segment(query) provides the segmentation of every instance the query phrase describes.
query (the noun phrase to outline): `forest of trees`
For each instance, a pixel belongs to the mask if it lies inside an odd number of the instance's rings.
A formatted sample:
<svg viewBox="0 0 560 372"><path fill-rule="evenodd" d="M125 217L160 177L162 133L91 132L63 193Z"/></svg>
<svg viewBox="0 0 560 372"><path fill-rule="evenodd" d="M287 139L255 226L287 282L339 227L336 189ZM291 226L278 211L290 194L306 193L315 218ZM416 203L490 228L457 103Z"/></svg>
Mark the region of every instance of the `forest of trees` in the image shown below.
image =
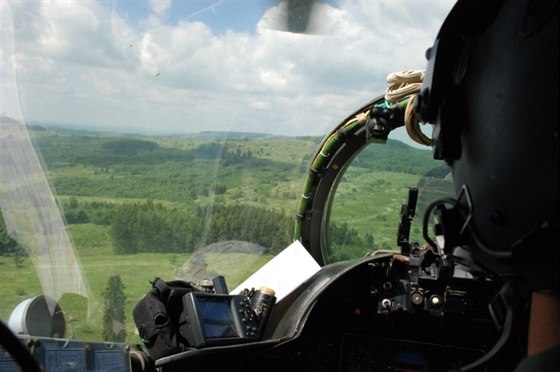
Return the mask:
<svg viewBox="0 0 560 372"><path fill-rule="evenodd" d="M118 204L104 203L80 203L73 197L64 207L67 223L93 223L101 225L109 225L115 254L129 254L143 252L192 252L199 246L225 240L245 240L261 245L271 253L275 253L286 247L290 242L293 225L293 220L281 212L244 205L230 205L214 204L211 210L200 208L188 211L176 208L168 208L159 203L150 202Z"/></svg>
<svg viewBox="0 0 560 372"><path fill-rule="evenodd" d="M272 254L277 253L291 243L294 220L283 213L263 208L240 205L227 205L217 204L213 206L212 210L197 208L193 211L189 211L166 207L159 203L150 202L117 204L105 202L78 202L77 198L73 197L62 206L68 224L92 223L98 225L110 226L114 254L131 254L143 252L172 252L176 253L191 252L204 245L227 240L241 240L259 244ZM361 239L356 230L351 228L346 224L341 225L331 224L332 245L338 247L367 245L373 247L373 236L366 236L365 242ZM4 221L0 213L0 255L15 257L16 263L26 254L24 249L8 235Z"/></svg>
<svg viewBox="0 0 560 372"><path fill-rule="evenodd" d="M197 208L193 211L166 207L159 203L152 202L117 204L95 202L91 203L80 203L75 198L71 198L64 206L64 210L67 222L71 224L80 223L92 223L109 226L115 254L130 254L144 252L191 252L201 246L228 240L244 240L261 245L270 253L275 254L291 243L294 220L283 213L263 208L240 205L230 205L216 204L210 209ZM373 247L373 236L366 236L366 241L360 238L357 231L346 224L339 226L331 224L332 244L338 247L367 245Z"/></svg>

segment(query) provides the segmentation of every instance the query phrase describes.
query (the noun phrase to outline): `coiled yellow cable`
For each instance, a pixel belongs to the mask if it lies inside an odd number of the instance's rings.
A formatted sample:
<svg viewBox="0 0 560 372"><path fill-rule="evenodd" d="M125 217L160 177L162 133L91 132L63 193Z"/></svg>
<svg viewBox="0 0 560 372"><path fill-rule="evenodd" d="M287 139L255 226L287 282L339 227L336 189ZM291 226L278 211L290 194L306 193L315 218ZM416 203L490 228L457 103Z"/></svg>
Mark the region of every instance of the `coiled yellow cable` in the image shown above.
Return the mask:
<svg viewBox="0 0 560 372"><path fill-rule="evenodd" d="M408 134L411 139L420 144L428 146L433 146L433 140L425 135L421 130L419 125L420 121L414 111L413 107L415 99L422 86L422 82L424 77L424 70L404 70L406 71L392 73L387 76L387 82L390 84L385 93L385 100L390 103L396 103L405 98L409 97L408 103L405 110L405 126Z"/></svg>

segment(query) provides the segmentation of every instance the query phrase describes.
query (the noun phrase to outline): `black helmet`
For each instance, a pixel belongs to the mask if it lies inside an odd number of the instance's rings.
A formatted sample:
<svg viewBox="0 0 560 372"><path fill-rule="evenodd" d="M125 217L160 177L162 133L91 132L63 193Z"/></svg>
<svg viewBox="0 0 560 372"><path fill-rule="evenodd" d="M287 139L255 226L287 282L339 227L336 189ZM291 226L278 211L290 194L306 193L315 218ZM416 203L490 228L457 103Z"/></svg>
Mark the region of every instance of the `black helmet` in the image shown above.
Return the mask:
<svg viewBox="0 0 560 372"><path fill-rule="evenodd" d="M467 1L458 1L446 20L433 47L427 52L428 66L423 87L417 99L416 112L423 121L434 124L434 156L450 163L458 199L454 209L460 209L462 218L452 226L442 226L454 230L460 245L467 248L480 266L498 275L519 277L534 290L558 289L559 253L559 136L558 95L559 46L558 1Z"/></svg>

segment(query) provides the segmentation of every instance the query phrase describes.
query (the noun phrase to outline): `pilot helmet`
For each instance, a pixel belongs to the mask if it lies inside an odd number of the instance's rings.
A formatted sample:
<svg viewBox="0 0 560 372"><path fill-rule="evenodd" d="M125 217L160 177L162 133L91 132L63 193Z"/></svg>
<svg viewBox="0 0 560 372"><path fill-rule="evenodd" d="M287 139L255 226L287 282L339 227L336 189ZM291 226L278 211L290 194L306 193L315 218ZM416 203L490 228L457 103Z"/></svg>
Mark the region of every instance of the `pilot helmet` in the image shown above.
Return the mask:
<svg viewBox="0 0 560 372"><path fill-rule="evenodd" d="M559 142L558 89L559 85L558 2L525 0L521 1L468 1L457 2L442 26L434 45L427 53L428 65L422 89L417 98L415 109L421 120L434 125L434 157L443 159L450 165L457 198L455 208L460 209L462 218L454 228L461 242L479 266L499 276L518 278L532 290L558 290L559 252Z"/></svg>

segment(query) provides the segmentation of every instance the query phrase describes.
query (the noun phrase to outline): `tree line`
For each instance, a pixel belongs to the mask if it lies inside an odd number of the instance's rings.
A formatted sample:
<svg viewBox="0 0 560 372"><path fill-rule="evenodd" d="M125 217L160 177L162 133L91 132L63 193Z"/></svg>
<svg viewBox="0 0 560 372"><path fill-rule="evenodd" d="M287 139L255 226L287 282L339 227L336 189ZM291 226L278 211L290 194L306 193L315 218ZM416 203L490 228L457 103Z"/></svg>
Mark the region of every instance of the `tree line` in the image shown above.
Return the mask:
<svg viewBox="0 0 560 372"><path fill-rule="evenodd" d="M191 252L199 247L216 242L230 240L238 240L249 241L263 246L268 252L273 254L278 252L290 243L290 233L293 223L292 219L277 211L244 205L227 205L216 204L205 209L199 207L192 211L186 211L175 208L168 208L156 203L147 202L134 204L124 204L116 207L112 214L111 233L114 245L115 253L124 254L143 252Z"/></svg>
<svg viewBox="0 0 560 372"><path fill-rule="evenodd" d="M145 252L175 253L192 252L202 246L222 241L233 240L247 241L261 245L271 254L276 254L291 243L294 220L282 212L245 205L228 205L218 204L204 208L199 207L189 210L167 207L159 203L149 202L116 204L107 202L97 202L83 203L72 197L62 205L67 224L76 224L91 223L110 227L110 234L115 254L131 254ZM338 250L345 250L344 247L374 247L373 235L367 233L365 238L360 237L356 230L345 224L339 226L331 222L330 229L331 244ZM7 233L3 218L0 218L0 255L15 257L19 262L25 254L25 250L13 239Z"/></svg>
<svg viewBox="0 0 560 372"><path fill-rule="evenodd" d="M207 207L196 207L188 210L171 207L149 201L145 202L117 204L103 202L81 203L75 198L70 198L63 208L67 224L90 223L109 226L115 254L130 254L144 252L191 252L200 246L226 240L245 240L261 245L271 253L278 252L290 243L293 220L284 213L264 208L238 204L232 205L215 204Z"/></svg>
<svg viewBox="0 0 560 372"><path fill-rule="evenodd" d="M244 240L261 245L271 254L277 253L291 243L294 220L283 212L253 206L238 204L231 205L217 204L205 207L197 207L189 210L166 206L151 201L135 203L116 204L104 202L80 203L73 197L63 207L67 223L92 223L109 226L115 254L131 254L143 252L191 252L202 246L225 240ZM373 245L373 236L366 236L365 241L358 235L357 231L346 224L339 226L331 224L331 235L334 245L341 247L350 246Z"/></svg>

